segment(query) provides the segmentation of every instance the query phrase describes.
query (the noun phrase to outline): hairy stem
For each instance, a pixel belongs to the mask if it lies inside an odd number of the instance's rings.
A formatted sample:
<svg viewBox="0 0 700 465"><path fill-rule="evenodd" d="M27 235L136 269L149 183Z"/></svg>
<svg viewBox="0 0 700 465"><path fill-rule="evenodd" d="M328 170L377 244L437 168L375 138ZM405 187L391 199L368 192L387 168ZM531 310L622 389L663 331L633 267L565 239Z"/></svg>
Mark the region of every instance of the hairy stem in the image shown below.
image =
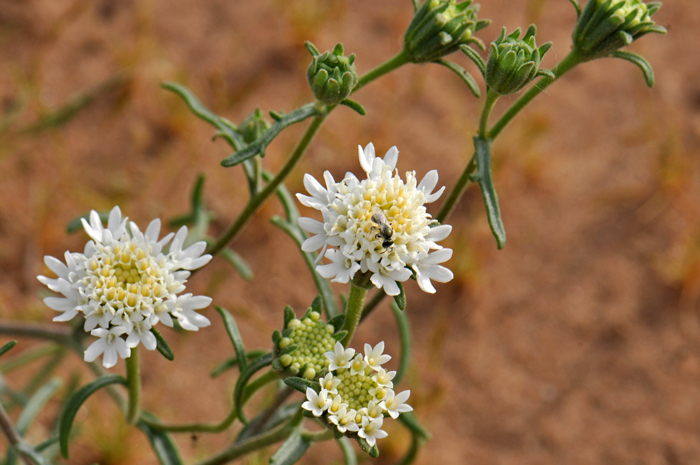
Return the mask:
<svg viewBox="0 0 700 465"><path fill-rule="evenodd" d="M13 426L7 413L0 403L0 428L7 439L10 445L17 449L18 446L23 443L23 440ZM27 465L39 465L39 463L35 461L30 457L26 455L21 451L17 451Z"/></svg>
<svg viewBox="0 0 700 465"><path fill-rule="evenodd" d="M493 91L489 88L487 88L486 96L482 110L479 123L479 136L485 139L487 138L488 124L489 118L496 103L500 96L499 94Z"/></svg>
<svg viewBox="0 0 700 465"><path fill-rule="evenodd" d="M133 424L138 420L140 412L141 392L140 365L139 352L138 347L131 349L131 355L126 360L127 387L128 393L128 399L126 419L128 424Z"/></svg>
<svg viewBox="0 0 700 465"><path fill-rule="evenodd" d="M409 62L403 50L396 55L368 72L359 78L358 82L351 93L355 93L369 83Z"/></svg>
<svg viewBox="0 0 700 465"><path fill-rule="evenodd" d="M364 302L368 291L364 288L351 284L347 305L344 324L341 330L346 330L347 333L341 342L344 347L348 347L361 318L363 311Z"/></svg>

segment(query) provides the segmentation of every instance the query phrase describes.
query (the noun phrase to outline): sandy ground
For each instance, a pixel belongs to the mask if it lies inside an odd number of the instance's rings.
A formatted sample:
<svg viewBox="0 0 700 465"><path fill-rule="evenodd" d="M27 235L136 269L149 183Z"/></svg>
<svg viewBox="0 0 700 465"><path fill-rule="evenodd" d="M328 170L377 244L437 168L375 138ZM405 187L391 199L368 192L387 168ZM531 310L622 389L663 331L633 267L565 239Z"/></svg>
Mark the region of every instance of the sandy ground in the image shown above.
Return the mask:
<svg viewBox="0 0 700 465"><path fill-rule="evenodd" d="M630 47L653 63L658 85L649 91L636 67L619 60L598 60L574 70L534 102L504 133L494 146L495 175L509 244L499 253L489 231L478 190L472 186L450 220L455 229L446 243L456 251L450 265L456 276L433 296L422 293L414 283L407 286L416 355L403 388L410 388L416 413L435 436L420 454L418 464L549 464L694 464L700 454L700 327L697 323L700 291L700 178L697 147L700 142L699 2L676 0L665 5L654 18L670 30L668 37L647 36ZM83 248L85 235L65 233L65 224L90 209L108 210L117 203L139 225L187 211L191 186L199 172L207 174L206 202L218 215L214 232L222 231L242 208L247 194L241 172L218 165L230 153L222 141L211 142L212 129L192 116L179 99L157 87L162 80L186 83L212 109L236 122L255 109L288 111L312 99L304 75L309 59L302 42L310 39L325 51L341 40L363 73L397 52L412 10L408 1L272 0L249 2L214 0L83 1L1 0L0 13L0 312L3 319L48 322L53 313L40 302L44 293L34 276L45 272L41 257ZM456 77L442 67L408 65L356 94L369 113L363 118L344 108L336 110L287 184L292 193L302 191L302 173L359 171L355 146L372 141L381 153L396 144L401 152L399 171L437 169L449 190L468 159L480 104ZM267 221L281 207L272 199L232 246L251 263L256 279L246 283L220 258L189 283L194 292L206 294L235 314L249 348L266 347L287 303L300 311L311 302L315 290L292 241ZM150 353L144 356L144 406L168 421L219 421L227 411L235 373L211 381L207 374L233 351L214 311L207 310L215 324L195 335L164 331L177 354L174 363ZM78 416L82 429L73 446L70 464L156 464L141 433L127 428L106 395L98 394ZM483 1L481 14L495 23L479 34L488 44L501 28L539 24L538 42L555 41L543 64L551 67L568 52L575 11L566 0ZM77 96L109 82L113 82L67 123L35 132L24 131ZM391 314L384 306L359 330L356 343L386 340L390 351L398 350ZM177 437L185 457L194 461L229 443L235 431L221 434ZM304 129L301 124L285 132L269 148L264 164L278 168ZM383 454L375 463L394 463L409 441L397 425L380 445ZM310 453L302 463L341 463L340 451L330 443ZM32 442L47 438L56 401L27 436ZM81 364L71 355L55 374L66 380ZM11 374L5 382L18 387L29 371ZM251 457L250 463L265 463L270 450ZM476 74L464 56L453 58ZM35 343L21 340L20 351Z"/></svg>

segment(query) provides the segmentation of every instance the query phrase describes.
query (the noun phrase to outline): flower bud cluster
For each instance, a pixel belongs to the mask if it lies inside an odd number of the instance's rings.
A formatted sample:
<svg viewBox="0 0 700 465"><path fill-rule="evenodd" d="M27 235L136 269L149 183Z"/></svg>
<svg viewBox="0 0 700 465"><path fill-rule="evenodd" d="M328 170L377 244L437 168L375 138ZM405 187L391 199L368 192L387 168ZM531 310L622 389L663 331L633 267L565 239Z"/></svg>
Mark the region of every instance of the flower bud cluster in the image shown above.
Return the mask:
<svg viewBox="0 0 700 465"><path fill-rule="evenodd" d="M359 79L354 65L355 57L353 53L348 57L343 55L343 45L339 42L331 52L327 51L321 54L313 44L307 41L306 46L313 58L307 70L307 78L316 99L328 105L336 105L349 96Z"/></svg>
<svg viewBox="0 0 700 465"><path fill-rule="evenodd" d="M488 60L486 66L485 80L490 89L501 95L510 95L520 91L537 76L544 74L554 76L549 70L539 69L541 60L553 43L547 42L538 48L535 41L536 27L533 23L528 29L523 38L519 39L521 31L520 27L508 35L505 27L503 27L501 34L491 45Z"/></svg>
<svg viewBox="0 0 700 465"><path fill-rule="evenodd" d="M460 45L476 42L483 48L481 41L473 36L474 33L490 24L491 20L477 20L477 13L480 6L469 0L459 3L454 0L426 0L424 4L417 10L404 36L404 52L410 62L417 63L433 61L457 51Z"/></svg>
<svg viewBox="0 0 700 465"><path fill-rule="evenodd" d="M655 2L645 3L640 0L588 0L579 18L572 35L574 47L586 60L607 56L620 49L630 44L635 40L649 33L655 33L666 34L666 28L656 24L651 18L662 6L661 2Z"/></svg>
<svg viewBox="0 0 700 465"><path fill-rule="evenodd" d="M273 363L273 368L282 376L298 376L311 380L326 372L330 363L324 353L332 350L337 340L346 334L337 332L342 324L342 318L337 318L328 323L324 322L321 318L320 312L315 310L316 301L313 307L308 309L300 319L296 318L291 307L285 308L285 328L283 332L275 331L273 335L275 361Z"/></svg>
<svg viewBox="0 0 700 465"><path fill-rule="evenodd" d="M348 437L364 439L371 448L375 445L376 440L388 436L382 428L385 415L396 419L400 413L412 411L412 407L406 403L410 395L410 391L404 391L398 394L393 389L393 379L396 374L395 370L388 372L381 366L392 357L383 353L384 349L384 341L373 347L365 343L365 354L355 353L355 349L345 349L339 341L333 350L324 354L329 363L329 373L319 380L320 390L316 391L310 387L306 390L307 401L302 404L303 408L326 423L329 427Z"/></svg>

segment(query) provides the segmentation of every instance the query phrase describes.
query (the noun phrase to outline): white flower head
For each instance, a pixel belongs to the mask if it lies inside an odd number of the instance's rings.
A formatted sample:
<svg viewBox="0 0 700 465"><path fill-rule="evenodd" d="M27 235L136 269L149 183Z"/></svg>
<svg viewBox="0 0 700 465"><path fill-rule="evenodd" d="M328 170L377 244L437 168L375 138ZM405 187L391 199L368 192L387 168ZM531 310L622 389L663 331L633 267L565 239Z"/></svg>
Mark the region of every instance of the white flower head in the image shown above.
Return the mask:
<svg viewBox="0 0 700 465"><path fill-rule="evenodd" d="M335 345L335 350L331 352L331 351L325 353L326 358L331 362L328 368L331 371L336 370L342 368L346 368L350 367L350 363L352 358L355 353L355 350L351 348L345 349L343 345L339 341L338 340Z"/></svg>
<svg viewBox="0 0 700 465"><path fill-rule="evenodd" d="M130 349L142 344L149 350L156 350L156 340L150 329L160 321L171 327L175 317L184 329L197 330L210 324L209 320L194 310L206 308L212 300L205 296L180 295L191 272L211 261L211 255L202 255L207 245L202 241L183 248L187 238L187 227L181 228L176 235L171 233L159 239L161 224L159 219L153 220L144 232L122 215L119 207L113 207L105 229L96 210L90 213L88 221L82 220L83 227L91 239L86 245L83 253L65 252L65 264L54 257L45 256L45 264L57 275L55 279L39 276L39 281L62 296L43 299L47 306L61 313L53 321L69 321L81 312L85 319L84 330L99 338L86 350L85 361L92 361L104 352L103 365L108 368L115 365L119 356L124 359L130 356ZM173 239L167 253L162 250Z"/></svg>
<svg viewBox="0 0 700 465"><path fill-rule="evenodd" d="M328 392L323 389L317 394L312 388L308 387L306 391L307 400L302 405L303 408L312 412L314 416L319 417L331 406L332 402L328 397Z"/></svg>
<svg viewBox="0 0 700 465"><path fill-rule="evenodd" d="M364 359L366 362L373 370L377 371L381 369L381 365L385 363L391 359L391 356L383 353L385 345L384 341L380 341L374 348L369 344L365 343L365 355Z"/></svg>
<svg viewBox="0 0 700 465"><path fill-rule="evenodd" d="M438 199L445 187L433 193L438 180L437 171L430 171L419 184L414 171L406 172L405 181L394 171L398 160L398 150L393 146L383 158L376 157L372 143L363 148L359 146L359 162L367 177L361 181L350 172L337 183L327 171L324 175L326 184L325 188L309 174L304 176L304 185L311 196L296 194L302 205L322 211L323 221L306 218L299 218L299 226L313 235L302 244L303 251L309 252L321 249L318 260L325 256L332 263L317 266L319 274L336 282L347 283L359 273L365 274L374 285L390 295L397 295L401 292L397 283L406 281L415 273L422 290L431 293L435 292L430 280L446 282L452 279L452 273L441 265L452 253L446 254L437 242L448 236L451 226L437 224L427 212L424 205Z"/></svg>
<svg viewBox="0 0 700 465"><path fill-rule="evenodd" d="M366 440L371 447L375 445L377 440L385 437L389 434L381 429L383 422L383 417L373 418L366 416L362 418L362 425L358 432L358 435Z"/></svg>

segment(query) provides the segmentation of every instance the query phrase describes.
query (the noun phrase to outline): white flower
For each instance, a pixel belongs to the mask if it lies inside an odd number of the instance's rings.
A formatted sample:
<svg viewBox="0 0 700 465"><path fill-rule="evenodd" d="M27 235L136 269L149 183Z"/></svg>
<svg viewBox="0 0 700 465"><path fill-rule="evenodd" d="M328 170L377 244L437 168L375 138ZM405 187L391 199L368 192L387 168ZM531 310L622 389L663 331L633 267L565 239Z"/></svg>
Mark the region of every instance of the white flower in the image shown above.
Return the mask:
<svg viewBox="0 0 700 465"><path fill-rule="evenodd" d="M396 375L397 371L392 371L388 372L383 368L379 368L376 373L372 378L379 386L384 386L389 388L393 387L393 379Z"/></svg>
<svg viewBox="0 0 700 465"><path fill-rule="evenodd" d="M345 349L341 343L338 340L335 345L335 349L333 352L329 351L324 354L329 361L331 362L328 368L331 371L336 370L340 368L347 368L350 366L350 362L355 352L353 348Z"/></svg>
<svg viewBox="0 0 700 465"><path fill-rule="evenodd" d="M358 353L353 359L350 366L351 371L351 375L355 375L359 373L364 373L365 369L368 365L363 356Z"/></svg>
<svg viewBox="0 0 700 465"><path fill-rule="evenodd" d="M393 390L389 390L386 395L384 402L384 406L392 418L396 419L400 413L412 411L413 409L411 406L405 403L408 399L410 395L410 390L404 391L397 395L396 396Z"/></svg>
<svg viewBox="0 0 700 465"><path fill-rule="evenodd" d="M318 417L322 415L324 411L328 409L331 406L332 402L327 396L328 392L322 389L320 393L317 394L312 388L308 387L306 391L306 395L308 400L302 404L302 408L303 408L312 412L314 416Z"/></svg>
<svg viewBox="0 0 700 465"><path fill-rule="evenodd" d="M454 275L449 269L438 264L446 261L450 259L452 255L452 249L441 249L431 254L421 262L417 262L411 266L416 273L416 279L421 289L426 292L431 293L435 293L435 289L431 283L430 279L440 282L447 282L453 279Z"/></svg>
<svg viewBox="0 0 700 465"><path fill-rule="evenodd" d="M329 415L334 415L340 412L341 409L344 409L348 407L348 404L343 402L343 400L341 396L340 395L336 395L334 399L332 401L327 410Z"/></svg>
<svg viewBox="0 0 700 465"><path fill-rule="evenodd" d="M398 159L398 150L392 146L383 159L376 157L373 145L369 143L365 149L359 148L359 161L368 178L361 181L349 172L342 181L336 182L328 172L324 173L325 188L309 174L305 175L304 184L310 196L296 194L302 205L322 211L323 221L306 218L299 218L299 226L313 235L302 244L302 250L309 252L321 249L317 261L324 256L331 260L331 264L319 265L316 270L323 276L336 282L347 283L359 272L366 274L377 288L383 288L388 295L398 295L400 291L397 282L406 282L415 272L420 278L419 285L427 292L434 292L430 279L442 282L449 281L445 268L436 264L448 260L444 254L433 257L442 247L436 243L445 238L451 230L450 226L438 225L427 212L424 205L437 200L445 188L433 193L438 179L437 171L430 171L419 184L414 172L407 172L405 182L394 172Z"/></svg>
<svg viewBox="0 0 700 465"><path fill-rule="evenodd" d="M118 354L122 358L128 358L130 355L130 349L127 345L125 340L119 336L126 332L126 328L122 326L115 326L109 330L101 328L91 331L92 335L100 338L91 344L86 350L84 356L85 361L91 362L104 353L103 360L103 366L106 368L112 368L118 362Z"/></svg>
<svg viewBox="0 0 700 465"><path fill-rule="evenodd" d="M359 430L359 427L355 421L355 419L357 412L352 409L348 410L344 405L338 412L337 414L331 415L328 416L329 421L336 425L336 427L341 433L345 433L347 431L355 432Z"/></svg>
<svg viewBox="0 0 700 465"><path fill-rule="evenodd" d="M340 380L334 377L332 373L329 372L322 378L318 380L321 386L321 388L327 390L331 394L337 394L337 387L340 383Z"/></svg>
<svg viewBox="0 0 700 465"><path fill-rule="evenodd" d="M369 344L365 343L365 358L364 358L367 363L373 370L378 371L384 363L391 359L391 356L383 353L385 345L384 341L380 341L374 348Z"/></svg>
<svg viewBox="0 0 700 465"><path fill-rule="evenodd" d="M367 416L362 418L362 427L358 430L358 435L366 440L371 447L375 445L377 440L385 437L389 434L381 429L383 422L383 417L380 417L373 419Z"/></svg>
<svg viewBox="0 0 700 465"><path fill-rule="evenodd" d="M43 299L47 306L62 313L55 317L53 321L68 321L80 313L85 317L84 330L100 338L86 350L85 359L93 360L104 352L103 363L105 367L115 366L117 354L126 359L130 354L129 348L135 348L141 343L149 350L156 349L156 340L150 329L160 321L172 327L174 316L184 329L197 330L210 324L209 320L195 311L207 307L211 302L211 298L189 294L177 296L183 291L191 271L208 263L212 256L203 254L207 243L200 241L182 250L187 238L187 227L181 228L176 235L171 233L159 240L161 225L159 219L154 219L143 233L134 222L122 217L119 207L114 207L110 213L107 227L102 226L98 213L92 210L88 221L82 220L83 226L90 238L82 253L65 252L65 264L53 257L45 256L45 264L57 275L55 279L39 276L39 281L62 296ZM172 243L167 253L162 250L172 238Z"/></svg>

